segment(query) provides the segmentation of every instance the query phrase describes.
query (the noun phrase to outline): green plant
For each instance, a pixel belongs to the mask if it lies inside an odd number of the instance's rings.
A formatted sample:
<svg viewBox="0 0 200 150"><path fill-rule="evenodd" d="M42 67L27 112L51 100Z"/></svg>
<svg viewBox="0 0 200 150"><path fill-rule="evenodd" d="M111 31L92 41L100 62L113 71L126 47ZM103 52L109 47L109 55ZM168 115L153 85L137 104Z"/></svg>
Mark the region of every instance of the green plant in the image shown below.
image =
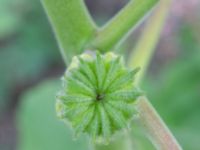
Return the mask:
<svg viewBox="0 0 200 150"><path fill-rule="evenodd" d="M66 87L62 91L62 96L59 96L59 100L57 105L58 111L62 118L72 121L72 125L77 128L78 132L83 131L91 133L98 131L92 135L97 136L101 135L103 139L109 137L111 133L110 132L117 130L116 125L121 125L117 128L122 128L121 124L124 116L116 113L114 115L111 107L105 111L100 107L92 109L87 109L83 111L82 117L78 117L75 121L73 117L77 112L72 111L71 115L66 115L66 110L72 109L77 110L77 104L71 101L76 101L81 104L84 99L76 96L82 92L86 92L83 94L90 94L90 98L102 99L102 95L93 91L93 89L101 91L107 77L104 78L104 72L103 70L106 65L112 65L111 61L109 62L102 61L103 56L99 54L95 57L92 51L108 52L109 51L118 49L119 44L121 43L129 32L153 7L157 2L157 0L132 0L109 22L105 26L98 28L92 20L89 15L82 0L61 0L57 1L51 0L43 0L43 4L54 28L61 50L64 59L67 65L71 63L72 57L86 52L89 56L83 59L79 57L80 64L72 62L67 72L72 74L65 76ZM133 88L132 84L134 72L130 74L127 72L128 78L120 78L122 74L117 75L115 80L112 82L113 88L117 88L121 84L126 83L126 79L131 83L121 87L121 96L116 94L114 98L122 101L129 100L133 101L136 97L137 98L132 109L136 108L136 113L138 117L137 121L141 122L141 123L146 130L151 140L157 149L169 149L180 150L181 148L171 133L149 102L145 96L140 97L136 94L130 92ZM131 58L128 65L132 68L140 66L142 70L137 80L138 86L143 75L144 75L155 46L170 4L170 1L164 0L160 2L159 9L162 13L155 17L154 23L158 25L156 29L156 34L152 34L155 36L146 36L147 32L143 33L145 38L141 38L140 43L146 44L149 41L148 47L139 46L130 58ZM101 122L95 124L100 130L90 128L91 120L93 121L97 120L91 111L98 112L96 116L101 116ZM80 69L84 75L88 77L89 81L87 81L82 75L81 82L79 82L78 78L74 78L75 74L81 73ZM150 24L145 31L152 32L153 29ZM79 69L71 73L71 68L79 68ZM100 145L96 145L95 149L103 149ZM88 89L85 85L86 83L89 87L90 82L93 84ZM108 145L113 148L116 143ZM145 49L148 53L143 56ZM85 112L90 115L84 116ZM128 124L125 118L124 123ZM87 52L84 50L89 50L92 52ZM159 18L158 23L155 22ZM124 68L121 70L127 71ZM83 110L83 105L80 106ZM162 9L163 6L166 9ZM151 42L150 39L154 39Z"/></svg>
<svg viewBox="0 0 200 150"><path fill-rule="evenodd" d="M83 54L79 57L74 57L71 64L68 68L63 80L64 86L61 92L57 97L57 112L59 117L64 120L70 120L71 124L75 128L76 134L80 134L81 132L85 132L89 134L94 140L96 142L101 140L105 143L109 141L112 134L121 129L128 127L127 123L128 124L135 113L133 108L135 100L141 94L134 86L133 80L137 69L133 70L129 70L125 67L123 59L113 53L107 53L103 56L98 53L93 57L87 54Z"/></svg>

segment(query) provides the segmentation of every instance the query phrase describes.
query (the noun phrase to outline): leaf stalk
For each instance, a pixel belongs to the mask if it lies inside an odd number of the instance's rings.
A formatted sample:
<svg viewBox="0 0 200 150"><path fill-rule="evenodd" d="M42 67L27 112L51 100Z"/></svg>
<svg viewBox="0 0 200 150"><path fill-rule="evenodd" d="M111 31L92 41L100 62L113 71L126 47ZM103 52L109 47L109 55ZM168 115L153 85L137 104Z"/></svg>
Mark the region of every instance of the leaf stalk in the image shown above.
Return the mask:
<svg viewBox="0 0 200 150"><path fill-rule="evenodd" d="M141 123L148 134L148 136L152 142L158 150L182 150L181 146L179 144L168 128L158 114L154 108L150 103L147 98L143 96L138 99L137 106L138 114L139 112L139 116L138 118Z"/></svg>
<svg viewBox="0 0 200 150"><path fill-rule="evenodd" d="M98 31L95 39L92 41L91 46L96 49L98 49L102 51L107 51L112 49L122 41L123 41L126 36L128 35L129 31L139 23L148 13L158 1L159 0L131 0L114 18L101 28Z"/></svg>

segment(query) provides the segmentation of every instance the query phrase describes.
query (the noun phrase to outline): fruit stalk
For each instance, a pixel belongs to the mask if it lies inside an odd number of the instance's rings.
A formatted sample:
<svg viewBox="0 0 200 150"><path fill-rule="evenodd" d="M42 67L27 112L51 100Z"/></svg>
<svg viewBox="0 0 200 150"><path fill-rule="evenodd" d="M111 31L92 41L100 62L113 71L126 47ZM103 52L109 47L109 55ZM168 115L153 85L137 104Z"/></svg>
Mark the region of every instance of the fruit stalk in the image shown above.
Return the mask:
<svg viewBox="0 0 200 150"><path fill-rule="evenodd" d="M145 96L143 96L139 98L137 104L137 108L139 115L138 119L141 124L142 124L148 135L148 136L152 142L158 150L182 150L182 149L177 141L168 128L153 107Z"/></svg>

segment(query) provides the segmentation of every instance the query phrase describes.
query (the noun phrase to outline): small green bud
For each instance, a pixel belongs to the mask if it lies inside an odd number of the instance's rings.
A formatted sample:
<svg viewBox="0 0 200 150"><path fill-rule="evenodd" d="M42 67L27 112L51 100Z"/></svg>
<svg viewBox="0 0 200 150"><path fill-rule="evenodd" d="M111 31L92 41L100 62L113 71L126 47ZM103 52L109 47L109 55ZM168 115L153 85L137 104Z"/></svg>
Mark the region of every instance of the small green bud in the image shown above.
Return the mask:
<svg viewBox="0 0 200 150"><path fill-rule="evenodd" d="M108 142L111 136L116 132L128 127L128 125L135 112L133 106L134 102L141 93L134 87L134 77L138 69L133 70L129 70L125 65L122 57L110 52L103 55L101 55L97 52L94 56L87 54L83 54L79 56L74 57L71 64L65 74L63 78L63 89L57 97L56 109L59 117L64 120L69 122L75 130L76 135L84 132L93 137L94 141L99 141L100 138L104 142Z"/></svg>

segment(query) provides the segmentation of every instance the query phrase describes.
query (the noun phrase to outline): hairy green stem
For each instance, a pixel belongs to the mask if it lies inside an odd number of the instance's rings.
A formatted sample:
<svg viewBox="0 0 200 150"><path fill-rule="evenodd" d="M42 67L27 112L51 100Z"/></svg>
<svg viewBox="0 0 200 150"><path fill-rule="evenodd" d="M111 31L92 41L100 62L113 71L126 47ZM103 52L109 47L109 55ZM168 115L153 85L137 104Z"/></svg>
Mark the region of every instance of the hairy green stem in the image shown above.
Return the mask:
<svg viewBox="0 0 200 150"><path fill-rule="evenodd" d="M71 57L80 53L84 50L85 46L92 37L94 35L96 28L96 26L89 15L89 14L86 8L83 0L42 0L43 5L49 18L55 33L58 42L60 47L61 53L66 63L68 63L71 61Z"/></svg>
<svg viewBox="0 0 200 150"><path fill-rule="evenodd" d="M137 104L137 108L139 115L139 120L143 125L149 136L151 140L158 150L182 150L182 149L172 134L163 121L150 103L147 99L146 97L140 97L138 100Z"/></svg>
<svg viewBox="0 0 200 150"><path fill-rule="evenodd" d="M131 0L113 19L104 26L98 30L100 31L97 32L97 36L91 44L93 48L98 49L102 51L106 51L111 50L115 46L119 44L119 43L127 34L149 11L158 1L159 0Z"/></svg>
<svg viewBox="0 0 200 150"><path fill-rule="evenodd" d="M141 66L141 69L139 73L138 74L138 79L137 77L136 82L138 85L140 81L141 82L143 77L145 74L148 67L150 61L155 51L155 48L159 40L160 35L163 28L164 24L169 12L171 4L171 0L162 0L159 4L159 5L151 17L150 17L148 22L144 29L144 30L140 39L136 47L130 56L129 59L128 65L132 68L136 66Z"/></svg>

